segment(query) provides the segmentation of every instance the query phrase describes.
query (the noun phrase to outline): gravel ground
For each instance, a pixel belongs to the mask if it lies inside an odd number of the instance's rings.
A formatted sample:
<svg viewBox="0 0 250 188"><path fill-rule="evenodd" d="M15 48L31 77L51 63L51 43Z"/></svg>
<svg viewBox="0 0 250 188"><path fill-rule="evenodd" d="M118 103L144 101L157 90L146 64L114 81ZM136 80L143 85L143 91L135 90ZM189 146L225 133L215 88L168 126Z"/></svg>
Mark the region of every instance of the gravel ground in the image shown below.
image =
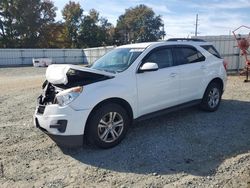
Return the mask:
<svg viewBox="0 0 250 188"><path fill-rule="evenodd" d="M85 145L79 149L72 149L60 148L47 136L33 126L32 117L36 103L36 97L41 93L41 85L44 79L45 68L38 68L28 67L24 68L0 68L0 187L123 187L245 187L250 188L250 83L243 83L244 77L233 76L229 77L226 91L223 96L223 100L218 111L214 113L209 113L201 111L195 107L186 109L135 124L130 130L124 141L116 147L108 150L95 149Z"/></svg>

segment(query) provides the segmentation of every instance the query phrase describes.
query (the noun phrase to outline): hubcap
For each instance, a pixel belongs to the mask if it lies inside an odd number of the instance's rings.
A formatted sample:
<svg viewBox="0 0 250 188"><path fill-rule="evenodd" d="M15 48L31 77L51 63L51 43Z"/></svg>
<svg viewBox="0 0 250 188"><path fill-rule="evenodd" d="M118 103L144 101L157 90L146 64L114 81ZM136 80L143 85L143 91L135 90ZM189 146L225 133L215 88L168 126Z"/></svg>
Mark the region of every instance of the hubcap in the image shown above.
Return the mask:
<svg viewBox="0 0 250 188"><path fill-rule="evenodd" d="M124 127L124 121L122 117L119 113L115 112L109 112L100 119L98 126L98 135L101 140L108 143L114 142L117 138L118 139L122 132Z"/></svg>
<svg viewBox="0 0 250 188"><path fill-rule="evenodd" d="M209 93L208 98L208 104L210 108L215 108L219 103L220 97L220 93L218 89L217 88L213 88Z"/></svg>

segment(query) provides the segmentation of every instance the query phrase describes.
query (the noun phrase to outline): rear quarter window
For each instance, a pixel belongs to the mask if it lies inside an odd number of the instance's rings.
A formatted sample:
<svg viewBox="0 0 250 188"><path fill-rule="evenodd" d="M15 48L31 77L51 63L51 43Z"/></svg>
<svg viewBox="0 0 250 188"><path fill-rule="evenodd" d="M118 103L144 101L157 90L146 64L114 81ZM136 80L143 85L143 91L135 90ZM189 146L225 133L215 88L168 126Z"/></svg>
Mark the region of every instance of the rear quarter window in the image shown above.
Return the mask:
<svg viewBox="0 0 250 188"><path fill-rule="evenodd" d="M211 54L218 58L222 58L221 57L219 53L215 48L213 45L202 45L201 47L207 51Z"/></svg>

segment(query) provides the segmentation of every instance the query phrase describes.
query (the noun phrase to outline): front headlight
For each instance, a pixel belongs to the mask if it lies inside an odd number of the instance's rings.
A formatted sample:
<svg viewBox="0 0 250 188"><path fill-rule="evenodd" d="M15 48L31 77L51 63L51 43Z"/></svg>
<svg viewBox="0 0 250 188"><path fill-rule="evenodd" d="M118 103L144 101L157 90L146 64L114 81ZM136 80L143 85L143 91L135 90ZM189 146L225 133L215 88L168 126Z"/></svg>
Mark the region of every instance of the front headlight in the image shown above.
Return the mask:
<svg viewBox="0 0 250 188"><path fill-rule="evenodd" d="M83 87L79 86L77 87L75 87L68 89L62 91L57 94L56 95L56 99L57 103L61 106L64 106L68 104L78 97L82 91L83 89Z"/></svg>

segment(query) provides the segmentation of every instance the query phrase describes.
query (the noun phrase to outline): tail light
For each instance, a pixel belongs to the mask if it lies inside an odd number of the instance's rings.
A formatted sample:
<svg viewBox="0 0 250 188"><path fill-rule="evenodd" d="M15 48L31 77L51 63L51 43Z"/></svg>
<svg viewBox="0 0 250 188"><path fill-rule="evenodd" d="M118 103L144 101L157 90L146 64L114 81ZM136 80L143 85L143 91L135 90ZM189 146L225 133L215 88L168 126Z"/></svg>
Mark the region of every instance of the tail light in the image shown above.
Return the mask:
<svg viewBox="0 0 250 188"><path fill-rule="evenodd" d="M227 70L228 62L225 60L223 60L223 65L225 69L226 70Z"/></svg>

